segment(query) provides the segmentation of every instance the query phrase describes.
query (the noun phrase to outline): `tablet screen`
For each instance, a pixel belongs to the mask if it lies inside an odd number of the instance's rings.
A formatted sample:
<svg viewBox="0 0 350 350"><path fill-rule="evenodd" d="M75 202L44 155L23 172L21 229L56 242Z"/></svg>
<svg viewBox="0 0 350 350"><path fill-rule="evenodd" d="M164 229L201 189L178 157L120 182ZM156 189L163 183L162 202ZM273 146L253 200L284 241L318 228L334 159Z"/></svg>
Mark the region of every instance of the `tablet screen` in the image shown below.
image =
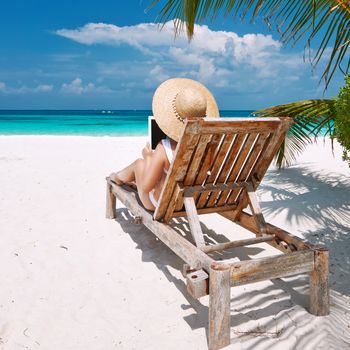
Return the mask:
<svg viewBox="0 0 350 350"><path fill-rule="evenodd" d="M148 119L148 130L149 142L151 146L152 150L154 150L159 142L163 139L167 137L165 133L160 129L153 116L149 116Z"/></svg>

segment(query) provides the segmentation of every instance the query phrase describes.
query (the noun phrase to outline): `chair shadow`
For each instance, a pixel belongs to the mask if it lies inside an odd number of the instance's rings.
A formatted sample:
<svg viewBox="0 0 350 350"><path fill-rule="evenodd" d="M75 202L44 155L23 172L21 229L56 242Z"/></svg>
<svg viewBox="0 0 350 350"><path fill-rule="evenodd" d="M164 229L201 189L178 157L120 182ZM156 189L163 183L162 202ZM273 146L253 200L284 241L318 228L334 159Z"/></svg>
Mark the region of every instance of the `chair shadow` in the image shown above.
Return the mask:
<svg viewBox="0 0 350 350"><path fill-rule="evenodd" d="M301 307L308 308L309 279L305 274L282 279L272 280L270 284L256 285L248 290L235 294L235 288L232 289L233 295L231 302L231 333L235 333L231 343L244 342L248 338L249 348L269 349L271 343L267 339L292 337L294 332L299 334L292 348L312 349L323 343L329 344L329 348L343 348L349 345L350 334L347 326L350 322L348 315L350 315L349 302L344 301L344 297L336 292L350 295L350 260L347 249L350 238L350 179L331 172L316 173L307 164L303 167L292 167L282 170L270 170L260 187L259 192L269 194L273 200L261 202L264 214L270 216L286 213L286 219L289 224L298 223L306 223L315 228L302 231L303 236L311 243L326 245L330 250L331 311L331 315L320 319L307 314ZM208 314L207 299L195 300L188 294L184 279L176 277L170 268L182 271L183 261L144 226L134 224L130 212L126 209L118 209L117 219L125 233L129 234L142 252L142 261L154 263L184 296L188 303L181 305L182 309L192 309L193 313L184 317L191 329L204 328L208 338ZM226 252L211 256L218 260L236 257L240 260L248 260L260 252L262 248L244 247L233 250L230 256ZM227 237L208 228L202 223L205 240L209 243L220 243L228 241ZM172 224L175 230L192 242L187 220L177 218ZM322 332L317 328L320 323L322 327Z"/></svg>
<svg viewBox="0 0 350 350"><path fill-rule="evenodd" d="M350 258L348 252L350 245L350 178L335 173L323 171L317 174L308 164L302 167L292 167L281 170L272 170L261 185L259 193L271 195L272 200L260 202L265 216L275 216L283 211L289 224L303 224L312 228L301 232L306 240L314 244L320 244L326 246L330 252L330 284L332 288L343 294L350 295Z"/></svg>
<svg viewBox="0 0 350 350"><path fill-rule="evenodd" d="M186 299L188 304L180 306L185 310L190 309L194 310L192 314L184 317L185 320L192 329L204 328L208 340L208 307L198 300L194 299L188 294L186 284L183 278L179 278L173 275L169 267L181 271L184 262L164 244L149 230L143 225L136 225L133 221L133 216L126 208L117 209L116 216L116 220L121 226L124 232L127 233L136 244L136 249L140 249L142 253L142 262L153 262L159 270L163 273L169 282L173 283ZM250 290L241 295L234 297L231 302L231 327L237 327L252 319L257 320L276 315L276 311L287 310L294 306L295 302L303 306L307 305L307 294L308 279L304 274L300 277L286 282L280 279L271 281L271 284L259 290ZM210 254L214 259L219 260L231 258L237 258L240 260L250 260L252 256L259 254L264 249L256 247L241 247L238 249L234 249L229 252ZM187 219L181 218L177 218L172 221L171 226L181 235L193 243ZM227 237L212 230L203 223L201 223L202 230L206 241L212 243L221 243L229 241ZM271 297L269 296L271 292L278 295L271 304ZM243 312L248 301L249 309L253 309L254 311ZM256 300L252 304L250 300ZM270 327L267 323L266 327Z"/></svg>

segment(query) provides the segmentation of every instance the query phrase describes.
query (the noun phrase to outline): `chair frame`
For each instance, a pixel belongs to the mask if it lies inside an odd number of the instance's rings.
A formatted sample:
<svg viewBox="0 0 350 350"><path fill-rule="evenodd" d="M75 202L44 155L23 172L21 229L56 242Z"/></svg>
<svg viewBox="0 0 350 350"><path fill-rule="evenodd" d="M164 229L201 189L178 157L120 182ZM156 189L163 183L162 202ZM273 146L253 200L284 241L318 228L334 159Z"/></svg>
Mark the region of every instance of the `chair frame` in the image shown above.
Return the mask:
<svg viewBox="0 0 350 350"><path fill-rule="evenodd" d="M328 249L308 243L284 230L266 222L256 195L256 190L278 149L285 138L292 121L288 118L229 118L221 119L207 118L200 121L187 120L159 200L159 205L153 214L140 205L136 193L124 186L119 186L107 177L106 217L112 219L116 217L116 197L120 200L137 218L184 261L183 275L186 279L188 292L196 299L209 294L209 326L208 345L210 350L220 349L230 344L230 287L308 272L310 279L310 300L309 312L315 316L329 315L329 254ZM217 213L255 234L255 238L251 238L208 245L205 242L199 219L201 213ZM281 251L282 255L235 262L215 261L209 253L265 242ZM195 244L180 235L169 223L173 217L187 216L191 233ZM250 207L251 214L244 209ZM227 194L224 201L222 194Z"/></svg>

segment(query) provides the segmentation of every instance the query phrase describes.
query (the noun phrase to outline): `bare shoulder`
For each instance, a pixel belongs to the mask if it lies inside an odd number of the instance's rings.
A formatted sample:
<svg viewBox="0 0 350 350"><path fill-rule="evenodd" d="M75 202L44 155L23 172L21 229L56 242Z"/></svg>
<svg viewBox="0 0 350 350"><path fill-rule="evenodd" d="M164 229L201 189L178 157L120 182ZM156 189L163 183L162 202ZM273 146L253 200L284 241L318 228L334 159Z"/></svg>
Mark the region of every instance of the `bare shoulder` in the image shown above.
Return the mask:
<svg viewBox="0 0 350 350"><path fill-rule="evenodd" d="M167 156L166 151L162 142L159 142L155 149L154 154L155 157L163 162L163 164L166 163L164 164L168 163L168 159Z"/></svg>

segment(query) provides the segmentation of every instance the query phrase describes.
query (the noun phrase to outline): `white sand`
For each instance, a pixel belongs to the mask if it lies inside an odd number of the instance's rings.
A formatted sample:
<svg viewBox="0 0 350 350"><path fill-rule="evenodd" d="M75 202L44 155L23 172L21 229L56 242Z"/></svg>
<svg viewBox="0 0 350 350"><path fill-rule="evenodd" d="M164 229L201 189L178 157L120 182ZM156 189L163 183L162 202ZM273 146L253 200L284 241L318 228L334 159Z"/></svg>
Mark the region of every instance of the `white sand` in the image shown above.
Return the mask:
<svg viewBox="0 0 350 350"><path fill-rule="evenodd" d="M0 224L1 235L0 256L0 349L94 350L99 349L206 349L208 298L194 300L186 294L184 281L180 273L182 262L146 229L132 224L129 213L118 202L119 214L117 221L105 219L105 176L137 157L146 138L20 136L2 136L0 140ZM281 280L267 281L232 289L231 322L232 349L349 349L350 345L350 170L341 160L340 149L336 146L334 159L328 146L321 144L309 147L294 166L282 171L270 170L259 191L263 209L269 221L313 242L327 244L331 254L331 316L318 318L307 313L308 277L303 275ZM243 236L244 231L217 215L201 217L208 237L217 240ZM254 258L279 253L265 243L233 251L233 256L240 259Z"/></svg>

